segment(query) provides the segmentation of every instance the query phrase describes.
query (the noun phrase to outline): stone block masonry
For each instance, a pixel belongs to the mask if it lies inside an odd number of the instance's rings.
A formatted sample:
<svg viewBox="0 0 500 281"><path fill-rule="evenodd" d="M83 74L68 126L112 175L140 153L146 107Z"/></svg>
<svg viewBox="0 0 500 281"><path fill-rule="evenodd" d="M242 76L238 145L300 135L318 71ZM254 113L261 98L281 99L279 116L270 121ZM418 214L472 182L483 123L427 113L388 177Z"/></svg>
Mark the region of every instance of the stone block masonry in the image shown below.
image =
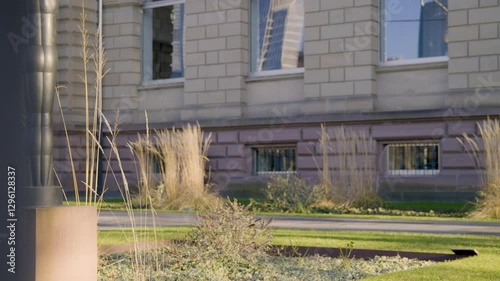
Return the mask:
<svg viewBox="0 0 500 281"><path fill-rule="evenodd" d="M305 91L304 96L309 100L322 100L327 101L314 106L305 107L305 113L318 112L324 113L348 111L373 111L373 99L376 94L376 83L375 68L378 63L377 55L378 47L378 1L373 0L367 1L337 1L313 0L304 2L305 8ZM328 107L323 104L337 103L339 101L350 106L340 107L334 106Z"/></svg>
<svg viewBox="0 0 500 281"><path fill-rule="evenodd" d="M83 124L85 121L85 89L83 81L80 77L83 76L83 63L81 58L82 46L82 37L79 28L82 25L81 20L81 15L83 11L82 1L76 0L60 0L58 19L58 65L57 84L65 87L60 89L61 102L64 112L65 120L67 124ZM94 44L94 34L96 33L97 19L97 1L85 1L86 26L90 37L90 42ZM53 119L54 124L62 124L62 119L59 107L56 102L53 108ZM94 71L88 69L89 81L94 82ZM90 50L93 47L89 46Z"/></svg>
<svg viewBox="0 0 500 281"><path fill-rule="evenodd" d="M500 6L498 0L485 0L477 1L456 0L454 1L449 1L449 31L448 35L449 43L449 90L472 89L489 88L500 87L500 70L499 66L500 56Z"/></svg>
<svg viewBox="0 0 500 281"><path fill-rule="evenodd" d="M218 117L225 118L243 117L246 104L246 89L245 78L247 74L249 53L248 48L248 32L249 28L248 1L214 0L201 1L197 0L186 0L186 28L185 32L186 42L186 71L190 75L185 77L184 98L184 107L181 113L182 120L193 120Z"/></svg>
<svg viewBox="0 0 500 281"><path fill-rule="evenodd" d="M142 8L141 6L143 1L139 0L122 1L114 0L103 0L103 43L106 50L107 63L105 68L111 71L105 78L103 82L103 106L108 119L113 120L117 109L120 109L120 118L122 122L130 123L134 121L134 115L138 114L137 112L139 100L138 99L137 88L141 83L141 64Z"/></svg>

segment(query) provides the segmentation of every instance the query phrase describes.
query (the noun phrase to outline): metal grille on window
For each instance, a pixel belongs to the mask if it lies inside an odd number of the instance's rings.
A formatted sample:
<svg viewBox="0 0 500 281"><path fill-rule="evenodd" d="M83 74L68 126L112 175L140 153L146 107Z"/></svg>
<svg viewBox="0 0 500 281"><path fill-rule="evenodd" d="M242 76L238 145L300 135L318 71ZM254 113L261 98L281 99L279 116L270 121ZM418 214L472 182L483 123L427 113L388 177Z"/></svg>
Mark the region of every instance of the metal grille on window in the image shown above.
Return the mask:
<svg viewBox="0 0 500 281"><path fill-rule="evenodd" d="M254 172L257 174L284 173L291 173L295 172L296 168L295 152L295 148L289 147L276 147L272 148L254 148Z"/></svg>
<svg viewBox="0 0 500 281"><path fill-rule="evenodd" d="M414 143L410 144L391 144L387 146L388 168L388 174L391 175L435 175L439 173L439 145L434 143Z"/></svg>

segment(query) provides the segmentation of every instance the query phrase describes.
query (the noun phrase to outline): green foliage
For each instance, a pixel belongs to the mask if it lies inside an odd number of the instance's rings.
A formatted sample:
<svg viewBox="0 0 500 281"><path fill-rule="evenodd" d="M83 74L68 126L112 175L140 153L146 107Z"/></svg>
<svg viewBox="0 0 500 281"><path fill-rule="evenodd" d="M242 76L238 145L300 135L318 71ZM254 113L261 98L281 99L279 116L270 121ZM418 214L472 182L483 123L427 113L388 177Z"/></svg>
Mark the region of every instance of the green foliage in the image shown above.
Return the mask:
<svg viewBox="0 0 500 281"><path fill-rule="evenodd" d="M310 185L296 175L288 175L286 176L278 176L271 178L265 191L267 201L259 206L262 207L269 211L304 213L309 213L312 205L316 202L323 196L321 190L315 186Z"/></svg>
<svg viewBox="0 0 500 281"><path fill-rule="evenodd" d="M353 207L340 207L330 202L323 202L316 203L316 204L312 206L312 212L318 214L322 213L331 214L361 215L401 216L414 217L441 217L446 218L455 217L462 218L467 216L467 212L453 211L455 210L447 211L449 210L436 212L432 210L426 210L418 211L420 210L397 209L379 207L377 208Z"/></svg>
<svg viewBox="0 0 500 281"><path fill-rule="evenodd" d="M250 209L250 205L245 207L241 205L236 201L231 202L227 202L222 206L218 207L209 214L198 214L198 227L188 234L188 238L197 249L203 249L203 254L208 259L216 260L226 265L250 267L252 263L256 262L258 258L265 254L270 244L272 237L267 228L271 220L256 219L254 214Z"/></svg>
<svg viewBox="0 0 500 281"><path fill-rule="evenodd" d="M354 249L354 243L355 242L351 241L346 244L346 248L340 248L339 257L342 261L341 265L345 268L349 268L351 266L354 259L354 257L351 257L352 252Z"/></svg>
<svg viewBox="0 0 500 281"><path fill-rule="evenodd" d="M147 276L145 280L250 280L258 271L262 264L262 259L267 256L266 252L270 244L272 237L267 228L271 220L256 219L254 213L249 210L250 206L244 207L234 201L218 206L208 214L199 214L198 219L198 226L187 234L187 243L182 243L146 253L142 255L144 262L143 276ZM106 278L113 278L113 280L130 280L116 275L118 271L113 268L125 266L129 263L127 256L105 257L100 270L101 280L109 280ZM119 263L112 265L117 259Z"/></svg>

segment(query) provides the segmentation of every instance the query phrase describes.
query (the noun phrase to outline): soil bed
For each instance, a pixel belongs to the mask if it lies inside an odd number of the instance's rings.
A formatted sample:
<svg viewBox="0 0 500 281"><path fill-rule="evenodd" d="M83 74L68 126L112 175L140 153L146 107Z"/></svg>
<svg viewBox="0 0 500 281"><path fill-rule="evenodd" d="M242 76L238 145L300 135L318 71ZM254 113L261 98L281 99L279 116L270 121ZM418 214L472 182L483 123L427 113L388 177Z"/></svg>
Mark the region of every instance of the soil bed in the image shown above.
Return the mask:
<svg viewBox="0 0 500 281"><path fill-rule="evenodd" d="M281 246L273 246L273 250L270 254L275 256L280 255L289 257L306 256L321 256L335 258L344 256L350 258L362 259L367 260L372 259L377 256L398 257L396 256L412 259L433 261L438 262L455 260L472 256L473 255L462 255L438 253L415 252L395 251L380 250L358 249L334 248L312 247Z"/></svg>
<svg viewBox="0 0 500 281"><path fill-rule="evenodd" d="M474 255L463 255L440 253L412 252L402 251L375 250L363 249L330 248L322 247L310 247L273 245L269 254L273 256L298 257L299 256L320 256L333 258L344 257L368 260L377 257L375 256L398 257L413 259L439 262L446 261L451 261L472 256ZM134 249L133 243L127 243L110 246L100 246L98 250L99 254L120 254L130 252ZM149 250L158 247L180 243L184 243L186 241L174 240L161 240L163 241L151 242L146 242L140 243L139 248L141 250Z"/></svg>

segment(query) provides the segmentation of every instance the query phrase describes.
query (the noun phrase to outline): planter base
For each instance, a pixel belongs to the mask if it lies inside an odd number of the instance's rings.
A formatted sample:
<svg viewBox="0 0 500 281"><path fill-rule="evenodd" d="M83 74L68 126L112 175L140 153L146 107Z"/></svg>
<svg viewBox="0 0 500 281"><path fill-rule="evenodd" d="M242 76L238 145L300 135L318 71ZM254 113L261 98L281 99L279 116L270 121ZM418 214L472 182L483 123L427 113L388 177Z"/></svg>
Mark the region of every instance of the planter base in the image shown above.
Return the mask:
<svg viewBox="0 0 500 281"><path fill-rule="evenodd" d="M19 249L20 253L18 271L20 280L51 281L85 281L97 279L97 212L94 206L59 206L57 207L48 207L30 208L23 210L19 221L22 222L22 230L20 234Z"/></svg>

